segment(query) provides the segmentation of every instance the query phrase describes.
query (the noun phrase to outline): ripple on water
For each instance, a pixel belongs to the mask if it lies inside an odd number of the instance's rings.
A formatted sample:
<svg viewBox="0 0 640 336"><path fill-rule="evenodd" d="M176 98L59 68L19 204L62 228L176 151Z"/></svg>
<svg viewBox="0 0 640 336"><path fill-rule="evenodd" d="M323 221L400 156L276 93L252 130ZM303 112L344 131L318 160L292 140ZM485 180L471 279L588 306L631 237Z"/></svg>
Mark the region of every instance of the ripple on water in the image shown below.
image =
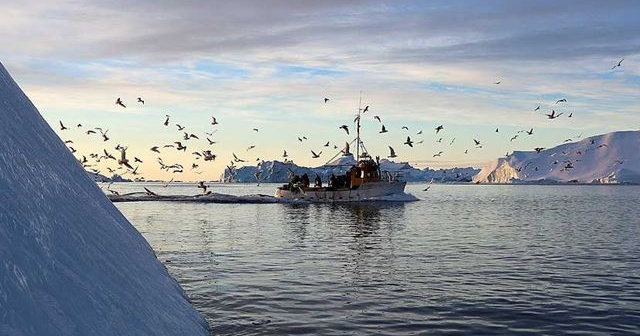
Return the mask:
<svg viewBox="0 0 640 336"><path fill-rule="evenodd" d="M433 185L428 193L420 193L420 185L408 185L408 191L427 200L412 203L330 204L195 204L122 203L117 205L147 239L166 266L181 284L196 307L209 321L214 335L296 334L301 335L408 335L464 333L469 334L562 334L603 335L640 333L640 207L640 187L528 186L451 186ZM246 194L269 192L266 187L246 187ZM220 192L241 193L236 185Z"/></svg>

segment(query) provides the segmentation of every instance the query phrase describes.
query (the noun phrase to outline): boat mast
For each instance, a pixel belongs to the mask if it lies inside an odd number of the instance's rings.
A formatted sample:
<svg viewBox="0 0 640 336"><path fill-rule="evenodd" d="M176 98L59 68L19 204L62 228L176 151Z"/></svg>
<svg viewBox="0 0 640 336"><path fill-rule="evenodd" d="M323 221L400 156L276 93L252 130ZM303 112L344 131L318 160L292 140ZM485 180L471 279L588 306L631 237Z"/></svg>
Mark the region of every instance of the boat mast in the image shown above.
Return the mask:
<svg viewBox="0 0 640 336"><path fill-rule="evenodd" d="M359 105L358 110L357 125L357 129L356 148L356 161L358 161L360 157L359 153L360 149L360 121L362 108L361 107L362 95L362 91L360 91Z"/></svg>

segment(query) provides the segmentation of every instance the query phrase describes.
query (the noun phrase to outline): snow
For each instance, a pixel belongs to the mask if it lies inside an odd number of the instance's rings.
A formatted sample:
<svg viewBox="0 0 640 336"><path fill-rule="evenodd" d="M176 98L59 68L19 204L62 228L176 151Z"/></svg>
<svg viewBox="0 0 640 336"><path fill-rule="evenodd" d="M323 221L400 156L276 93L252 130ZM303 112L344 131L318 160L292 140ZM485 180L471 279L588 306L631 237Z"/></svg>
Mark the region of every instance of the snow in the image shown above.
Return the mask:
<svg viewBox="0 0 640 336"><path fill-rule="evenodd" d="M157 259L153 251L142 236L109 201L48 125L0 63L0 191L0 303L0 335L207 335L207 325L188 301L181 288Z"/></svg>
<svg viewBox="0 0 640 336"><path fill-rule="evenodd" d="M586 138L578 142L567 143L548 149L543 150L538 153L534 151L524 151L516 152L506 157L495 160L483 168L472 180L478 183L565 183L610 184L640 184L640 131L619 131Z"/></svg>
<svg viewBox="0 0 640 336"><path fill-rule="evenodd" d="M248 166L231 169L227 168L220 179L225 182L250 183L257 182L256 176L256 172L260 172L259 174L260 182L279 183L285 183L289 181L289 170L293 171L295 174L300 175L307 173L312 180L317 174L326 182L331 174L339 175L344 173L356 162L352 154L348 154L337 158L328 164L313 168L299 166L291 162L269 161L262 162L257 166ZM471 179L479 170L472 168L459 168L432 170L428 168L422 169L415 168L406 162L397 163L386 159L380 159L380 166L382 171L396 172L400 174L405 181L428 181L433 179L439 182L447 182L451 181L464 182L469 182Z"/></svg>

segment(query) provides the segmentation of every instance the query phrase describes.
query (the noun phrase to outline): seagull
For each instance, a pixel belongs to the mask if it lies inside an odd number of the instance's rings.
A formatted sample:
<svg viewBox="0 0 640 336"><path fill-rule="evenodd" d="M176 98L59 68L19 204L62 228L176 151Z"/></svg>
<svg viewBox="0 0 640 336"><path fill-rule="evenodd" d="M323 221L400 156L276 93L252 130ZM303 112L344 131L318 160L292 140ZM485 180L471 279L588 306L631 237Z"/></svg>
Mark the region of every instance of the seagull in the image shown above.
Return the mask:
<svg viewBox="0 0 640 336"><path fill-rule="evenodd" d="M73 153L75 153L77 150L70 146L69 147L70 151Z"/></svg>
<svg viewBox="0 0 640 336"><path fill-rule="evenodd" d="M330 99L325 97L324 99L324 103L327 103Z"/></svg>
<svg viewBox="0 0 640 336"><path fill-rule="evenodd" d="M369 109L369 105L368 105L363 109L362 113L366 113Z"/></svg>
<svg viewBox="0 0 640 336"><path fill-rule="evenodd" d="M393 158L397 157L397 156L394 149L390 146L388 146L388 147L390 151L390 156L389 154L388 158Z"/></svg>
<svg viewBox="0 0 640 336"><path fill-rule="evenodd" d="M232 153L235 162L246 162L246 160L240 159L233 153Z"/></svg>
<svg viewBox="0 0 640 336"><path fill-rule="evenodd" d="M123 107L123 108L127 108L126 107L122 101L121 102L121 98L118 97L115 103L117 105L119 105Z"/></svg>
<svg viewBox="0 0 640 336"><path fill-rule="evenodd" d="M129 161L126 157L126 147L120 147L119 149L121 154L120 157L121 158L117 161L119 165L123 165L127 167L128 168L133 169L133 167L128 163Z"/></svg>
<svg viewBox="0 0 640 336"><path fill-rule="evenodd" d="M347 125L342 125L338 128L340 129L344 129L346 131L347 135L349 134L349 130Z"/></svg>
<svg viewBox="0 0 640 336"><path fill-rule="evenodd" d="M108 131L108 128L107 130L103 132L102 129L96 128L100 131L103 138L103 141L108 141L109 139L110 138L106 135Z"/></svg>
<svg viewBox="0 0 640 336"><path fill-rule="evenodd" d="M206 150L202 152L204 159L204 161L215 161L216 157L215 153L214 155L210 150Z"/></svg>
<svg viewBox="0 0 640 336"><path fill-rule="evenodd" d="M527 131L525 132L529 135L532 135L534 131L532 127L529 131Z"/></svg>
<svg viewBox="0 0 640 336"><path fill-rule="evenodd" d="M510 140L511 141L515 140L518 136L518 134L514 135Z"/></svg>
<svg viewBox="0 0 640 336"><path fill-rule="evenodd" d="M379 133L384 133L388 132L383 124L380 132L379 130Z"/></svg>
<svg viewBox="0 0 640 336"><path fill-rule="evenodd" d="M258 128L253 128L252 130L256 132L260 131L259 130Z"/></svg>
<svg viewBox="0 0 640 336"><path fill-rule="evenodd" d="M547 117L548 115L548 119L553 119L558 118L561 114L562 116L563 112L558 114L555 114L555 109L554 111L553 109L551 114L546 114Z"/></svg>
<svg viewBox="0 0 640 336"><path fill-rule="evenodd" d="M437 134L442 130L444 129L443 125L440 125L435 128L436 134Z"/></svg>
<svg viewBox="0 0 640 336"><path fill-rule="evenodd" d="M80 128L82 127L82 124L78 123L80 124L77 124L77 127Z"/></svg>
<svg viewBox="0 0 640 336"><path fill-rule="evenodd" d="M571 118L573 116L573 112L571 112L568 116L568 118Z"/></svg>
<svg viewBox="0 0 640 336"><path fill-rule="evenodd" d="M455 137L451 140L450 145L452 145L453 144L456 138Z"/></svg>
<svg viewBox="0 0 640 336"><path fill-rule="evenodd" d="M256 147L254 146L256 145L250 145L247 149L246 151L248 151Z"/></svg>
<svg viewBox="0 0 640 336"><path fill-rule="evenodd" d="M623 57L618 63L611 68L611 70L615 69L616 67L620 67L624 59Z"/></svg>
<svg viewBox="0 0 640 336"><path fill-rule="evenodd" d="M147 196L158 196L157 194L149 190L148 188L144 187L143 187L145 191Z"/></svg>
<svg viewBox="0 0 640 336"><path fill-rule="evenodd" d="M376 115L375 117L374 115L374 119L378 121L378 122L382 122L381 121L380 117Z"/></svg>
<svg viewBox="0 0 640 336"><path fill-rule="evenodd" d="M557 100L555 104L557 104L561 102L565 103L568 101L564 98Z"/></svg>
<svg viewBox="0 0 640 336"><path fill-rule="evenodd" d="M189 134L189 138L191 138L198 139L199 141L199 137L192 133L193 134Z"/></svg>
<svg viewBox="0 0 640 336"><path fill-rule="evenodd" d="M134 157L134 162L144 163L143 162L143 161L137 157Z"/></svg>
<svg viewBox="0 0 640 336"><path fill-rule="evenodd" d="M536 111L540 110L541 106L539 105L533 110Z"/></svg>
<svg viewBox="0 0 640 336"><path fill-rule="evenodd" d="M330 142L328 140L324 146L325 147L329 147Z"/></svg>
<svg viewBox="0 0 640 336"><path fill-rule="evenodd" d="M137 97L137 102L139 102L143 104L143 106L145 102L144 101L141 97Z"/></svg>
<svg viewBox="0 0 640 336"><path fill-rule="evenodd" d="M421 135L423 131L422 130L418 132L417 131L416 135Z"/></svg>
<svg viewBox="0 0 640 336"><path fill-rule="evenodd" d="M209 145L212 145L216 143L217 142L210 140L207 136L206 140L208 141Z"/></svg>
<svg viewBox="0 0 640 336"><path fill-rule="evenodd" d="M286 149L285 151L284 149L283 158L287 158L288 156Z"/></svg>
<svg viewBox="0 0 640 336"><path fill-rule="evenodd" d="M439 152L433 155L433 157L440 157L442 153L443 155L444 152L443 151L439 151Z"/></svg>
<svg viewBox="0 0 640 336"><path fill-rule="evenodd" d="M176 149L179 150L186 151L187 147L182 145L181 142L173 142L177 145Z"/></svg>
<svg viewBox="0 0 640 336"><path fill-rule="evenodd" d="M320 152L316 154L313 150L311 150L312 156L312 158L319 158L322 153L322 151L320 151Z"/></svg>
<svg viewBox="0 0 640 336"><path fill-rule="evenodd" d="M164 122L164 126L168 126L169 122L169 120L170 116L168 115L166 115L166 118Z"/></svg>
<svg viewBox="0 0 640 336"><path fill-rule="evenodd" d="M185 127L180 125L181 124L176 124L176 125L178 129L178 131L182 131L186 128Z"/></svg>
<svg viewBox="0 0 640 336"><path fill-rule="evenodd" d="M496 81L498 82L494 82L494 84L499 85L497 84L501 84L501 81Z"/></svg>
<svg viewBox="0 0 640 336"><path fill-rule="evenodd" d="M545 149L541 147L537 147L533 149L537 152L536 153L540 154L539 153L543 150Z"/></svg>
<svg viewBox="0 0 640 336"><path fill-rule="evenodd" d="M499 129L497 127L495 131L497 133L499 133Z"/></svg>
<svg viewBox="0 0 640 336"><path fill-rule="evenodd" d="M199 185L198 183L197 188L203 189L203 194L206 194L206 191L209 186L205 185L204 186L204 181L199 181Z"/></svg>
<svg viewBox="0 0 640 336"><path fill-rule="evenodd" d="M155 152L160 153L159 148L158 150L158 146L152 146L154 147L150 148L150 150Z"/></svg>
<svg viewBox="0 0 640 336"><path fill-rule="evenodd" d="M409 136L407 136L407 140L403 143L405 144L409 146L409 147L413 147L413 143Z"/></svg>
<svg viewBox="0 0 640 336"><path fill-rule="evenodd" d="M475 139L473 139L474 142L476 146L480 146L481 145L480 141L479 141Z"/></svg>
<svg viewBox="0 0 640 336"><path fill-rule="evenodd" d="M217 125L218 123L215 117L212 116L212 120L211 125Z"/></svg>
<svg viewBox="0 0 640 336"><path fill-rule="evenodd" d="M426 192L427 191L428 191L433 183L434 180L433 177L427 185L425 189L422 190Z"/></svg>
<svg viewBox="0 0 640 336"><path fill-rule="evenodd" d="M409 130L407 126L402 126L401 130L402 129L404 129L408 131Z"/></svg>

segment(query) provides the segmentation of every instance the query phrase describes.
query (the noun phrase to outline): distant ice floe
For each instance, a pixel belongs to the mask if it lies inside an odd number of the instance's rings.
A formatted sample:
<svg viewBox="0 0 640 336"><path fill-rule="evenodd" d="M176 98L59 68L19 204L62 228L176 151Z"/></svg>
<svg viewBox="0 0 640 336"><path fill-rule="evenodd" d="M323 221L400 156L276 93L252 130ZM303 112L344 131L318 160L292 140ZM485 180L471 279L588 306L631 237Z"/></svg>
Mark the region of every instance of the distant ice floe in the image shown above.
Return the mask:
<svg viewBox="0 0 640 336"><path fill-rule="evenodd" d="M225 203L248 204L288 203L312 203L308 200L278 198L273 196L261 194L252 194L240 196L216 193L212 193L207 195L149 195L144 192L136 192L119 195L107 195L112 202L169 202L192 203ZM417 197L407 193L368 198L359 202L406 202L420 201Z"/></svg>

